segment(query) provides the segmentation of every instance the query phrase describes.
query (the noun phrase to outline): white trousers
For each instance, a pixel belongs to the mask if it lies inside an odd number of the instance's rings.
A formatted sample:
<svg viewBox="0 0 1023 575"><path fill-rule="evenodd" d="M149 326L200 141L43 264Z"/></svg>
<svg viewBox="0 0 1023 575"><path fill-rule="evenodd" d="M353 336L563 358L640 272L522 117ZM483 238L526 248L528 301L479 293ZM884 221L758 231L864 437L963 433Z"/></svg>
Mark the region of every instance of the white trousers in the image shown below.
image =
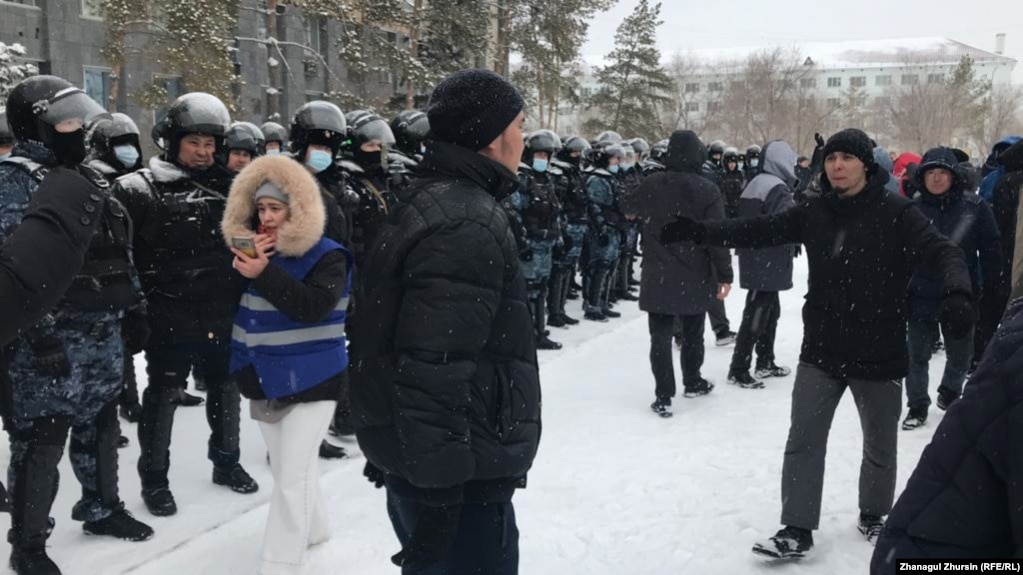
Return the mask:
<svg viewBox="0 0 1023 575"><path fill-rule="evenodd" d="M274 423L258 422L269 452L272 475L274 482L264 539L260 575L298 575L302 573L305 553L308 547L329 540L330 530L321 499L318 470L318 456L320 444L326 432L335 409L336 402L329 401L296 404L280 421Z"/></svg>

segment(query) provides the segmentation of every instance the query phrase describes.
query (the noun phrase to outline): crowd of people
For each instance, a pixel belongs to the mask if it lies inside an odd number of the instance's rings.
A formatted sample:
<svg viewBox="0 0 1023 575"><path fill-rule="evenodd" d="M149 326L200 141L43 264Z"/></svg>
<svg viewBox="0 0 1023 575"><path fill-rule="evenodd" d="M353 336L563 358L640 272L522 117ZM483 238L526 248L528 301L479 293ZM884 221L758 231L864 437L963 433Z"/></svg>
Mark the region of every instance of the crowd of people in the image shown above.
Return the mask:
<svg viewBox="0 0 1023 575"><path fill-rule="evenodd" d="M0 117L0 229L5 261L37 260L32 269L3 270L19 286L5 331L0 409L12 448L8 472L11 566L20 575L60 574L46 552L60 461L70 435L70 461L83 493L71 512L86 533L133 541L149 540L155 530L126 510L118 494L118 448L128 444L117 415L138 424L138 472L146 511L157 517L179 512L169 479L175 409L205 403L212 482L241 495L261 488L240 464L241 398L246 398L266 443L274 484L259 573L301 573L306 550L331 536L318 488L317 460L348 455L325 437L355 435L366 458L365 477L387 491L387 510L402 549L391 558L407 574L517 573L518 533L511 497L526 481L541 435L538 351L561 349L552 330L622 317L615 304L634 300L648 316L655 415L671 418L676 388L673 341L678 345L685 398L711 394L715 384L703 375L705 324L709 317L717 346L735 345L726 381L752 391L793 371L774 362L781 292L793 288L793 259L805 253L810 271L783 469L781 531L754 546L753 553L776 560L807 556L819 523L828 432L845 388L854 396L864 432L857 528L877 549L873 566L880 574L899 554L1013 553L1012 537L990 528L972 545L906 526L935 505L921 493L947 483L962 491L965 471L948 472L966 457L1004 457L1005 438L964 440L943 451L932 445L894 512L897 442L904 378L909 409L901 429L916 430L928 421L928 363L940 343L947 362L937 393L937 407L972 428L1006 425L1019 399L990 404L1018 355L1018 309L1009 306L1020 189L1023 185L1023 141L1011 137L996 144L981 171L960 150L939 146L919 155L887 153L856 128L819 138L811 159L779 140L740 149L681 130L655 145L608 130L591 139L543 130L523 134L523 99L511 84L491 72L464 69L438 84L426 111L406 110L390 121L370 111L343 112L333 103L313 100L296 111L289 124L233 122L223 101L199 91L179 97L152 131L161 153L143 162L140 131L130 116L108 113L73 84L52 76L34 76L15 86ZM981 502L950 501L943 512L1009 525L990 496ZM746 302L737 334L723 308L734 282L731 248L736 249ZM144 353L148 382L139 400L133 357ZM998 483L1005 475L974 463L974 475ZM191 377L206 399L184 392ZM580 301L581 320L571 315L570 301Z"/></svg>

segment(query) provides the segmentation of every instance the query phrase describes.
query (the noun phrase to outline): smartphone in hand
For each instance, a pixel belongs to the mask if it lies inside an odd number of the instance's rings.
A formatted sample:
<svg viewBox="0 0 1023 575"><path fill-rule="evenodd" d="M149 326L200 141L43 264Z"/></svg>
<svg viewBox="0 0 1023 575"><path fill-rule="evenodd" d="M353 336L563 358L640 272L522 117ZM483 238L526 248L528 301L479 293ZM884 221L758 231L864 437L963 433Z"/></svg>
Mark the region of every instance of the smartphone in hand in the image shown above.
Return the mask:
<svg viewBox="0 0 1023 575"><path fill-rule="evenodd" d="M253 238L233 237L232 240L232 246L236 249L244 253L251 258L258 258L255 243Z"/></svg>

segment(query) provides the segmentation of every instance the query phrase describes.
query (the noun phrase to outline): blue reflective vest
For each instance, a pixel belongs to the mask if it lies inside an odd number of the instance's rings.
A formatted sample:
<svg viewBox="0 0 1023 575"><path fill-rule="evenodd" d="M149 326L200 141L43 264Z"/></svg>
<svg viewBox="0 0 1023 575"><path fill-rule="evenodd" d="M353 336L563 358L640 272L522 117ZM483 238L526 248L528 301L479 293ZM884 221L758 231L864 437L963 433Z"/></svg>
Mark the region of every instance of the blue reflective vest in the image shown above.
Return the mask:
<svg viewBox="0 0 1023 575"><path fill-rule="evenodd" d="M352 274L348 272L341 300L326 319L313 323L301 323L290 319L250 286L242 297L232 332L230 373L234 373L250 365L254 368L266 397L272 399L297 394L321 384L345 370L348 365L345 332L346 311ZM302 281L326 253L335 250L344 251L351 269L352 256L349 251L339 244L328 239L321 239L319 243L301 257L272 256L271 262L283 269L296 280Z"/></svg>

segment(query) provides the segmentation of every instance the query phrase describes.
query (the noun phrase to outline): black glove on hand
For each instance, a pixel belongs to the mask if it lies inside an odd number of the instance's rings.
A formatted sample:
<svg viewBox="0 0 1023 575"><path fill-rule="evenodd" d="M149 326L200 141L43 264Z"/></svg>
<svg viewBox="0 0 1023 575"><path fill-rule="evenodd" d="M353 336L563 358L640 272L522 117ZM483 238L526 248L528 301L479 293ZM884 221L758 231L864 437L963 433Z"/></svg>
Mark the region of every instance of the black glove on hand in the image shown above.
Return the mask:
<svg viewBox="0 0 1023 575"><path fill-rule="evenodd" d="M953 338L960 339L966 336L974 325L976 320L976 316L972 300L969 296L959 293L954 293L944 298L941 303L940 314L940 322L942 326Z"/></svg>
<svg viewBox="0 0 1023 575"><path fill-rule="evenodd" d="M26 338L34 356L33 365L38 374L47 377L68 377L71 373L71 365L63 343L56 335L46 334L36 337Z"/></svg>
<svg viewBox="0 0 1023 575"><path fill-rule="evenodd" d="M597 242L599 246L604 247L608 246L610 242L610 236L606 234L599 234L597 237Z"/></svg>
<svg viewBox="0 0 1023 575"><path fill-rule="evenodd" d="M142 352L148 341L151 333L145 308L133 308L127 312L122 321L122 335L125 347L130 355L135 355Z"/></svg>
<svg viewBox="0 0 1023 575"><path fill-rule="evenodd" d="M662 244L668 244L688 241L696 243L702 243L706 235L706 229L705 225L693 219L683 215L679 214L675 216L675 221L667 224L661 228L659 239Z"/></svg>
<svg viewBox="0 0 1023 575"><path fill-rule="evenodd" d="M395 565L416 570L424 569L446 559L456 537L462 508L461 504L440 507L424 506L409 544L390 559Z"/></svg>
<svg viewBox="0 0 1023 575"><path fill-rule="evenodd" d="M367 479L371 483L378 489L383 487L385 483L385 473L380 469L368 461L367 462L364 468L363 474Z"/></svg>

